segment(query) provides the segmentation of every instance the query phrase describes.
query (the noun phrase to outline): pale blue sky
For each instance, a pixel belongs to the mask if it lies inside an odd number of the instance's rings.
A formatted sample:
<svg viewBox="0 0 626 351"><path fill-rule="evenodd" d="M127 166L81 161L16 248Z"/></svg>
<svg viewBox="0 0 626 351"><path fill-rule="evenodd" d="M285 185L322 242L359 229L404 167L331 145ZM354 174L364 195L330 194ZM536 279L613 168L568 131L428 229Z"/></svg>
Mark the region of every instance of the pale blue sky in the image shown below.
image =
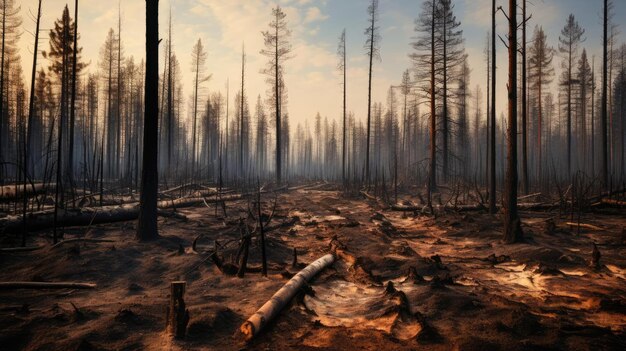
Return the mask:
<svg viewBox="0 0 626 351"><path fill-rule="evenodd" d="M348 73L348 109L354 111L360 119L365 115L367 94L367 60L363 48L368 0L278 0L286 12L289 25L293 31L292 39L294 58L286 63L286 81L289 92L289 112L294 121L310 120L318 112L330 118L337 118L341 110L341 92L336 53L338 38L344 27L347 31ZM200 37L208 50L207 71L213 74L213 78L207 85L208 91L224 90L226 81L230 77L231 97L239 84L241 45L245 43L248 56L247 77L247 93L253 104L258 94L265 98L265 79L259 72L266 59L258 53L263 44L260 31L266 29L270 18L271 9L278 1L260 0L161 0L160 5L161 37L167 36L167 18L170 5L172 10L175 50L183 70L183 83L186 97L191 94L190 51L196 40ZM397 84L403 71L411 65L408 55L411 51L410 43L415 35L413 22L420 12L422 0L380 0L381 62L374 63L374 100L384 102L389 84ZM596 55L596 64L600 65L601 45L601 0L533 0L527 11L534 16L529 23L529 39L535 25L543 26L548 36L549 43L556 48L559 34L569 13L573 13L586 31L586 41L583 45L589 51L589 56ZM483 61L486 33L490 26L490 0L453 0L457 17L461 22L472 71L471 84L472 89L478 84L485 88L485 65ZM84 60L91 61L89 71L97 69L98 54L110 27L117 28L117 2L102 0L80 0L79 27ZM120 3L122 14L122 38L126 55L133 55L138 62L144 55L144 0L127 0ZM59 17L66 1L44 0L42 28L51 29L54 19ZM499 41L498 110L503 110L506 96L505 88L506 50ZM33 37L26 31L21 39L22 59L26 72L30 72ZM21 0L24 27L31 32L35 29L28 12L36 12L36 0ZM626 0L615 0L614 21L622 29L626 16ZM498 33L504 36L506 29L504 18L498 14ZM561 59L556 56L554 63L558 74ZM42 48L48 48L46 31ZM508 1L497 0L506 9ZM625 41L622 34L618 39L619 44ZM42 58L39 64L48 65ZM73 14L73 0L69 8Z"/></svg>

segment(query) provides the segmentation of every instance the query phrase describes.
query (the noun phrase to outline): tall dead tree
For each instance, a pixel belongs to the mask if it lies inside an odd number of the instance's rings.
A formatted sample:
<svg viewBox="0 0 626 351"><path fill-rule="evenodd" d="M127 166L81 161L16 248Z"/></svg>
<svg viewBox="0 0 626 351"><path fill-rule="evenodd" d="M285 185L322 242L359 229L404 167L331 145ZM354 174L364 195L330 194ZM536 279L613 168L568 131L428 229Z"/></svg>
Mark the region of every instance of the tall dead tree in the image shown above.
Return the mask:
<svg viewBox="0 0 626 351"><path fill-rule="evenodd" d="M578 45L585 40L583 37L585 31L580 27L573 14L569 14L566 25L562 30L559 39L559 51L566 56L563 63L564 73L560 84L566 88L567 96L566 106L567 112L567 165L568 179L572 174L571 160L572 158L571 152L572 138L572 88L575 83L573 79L573 69L576 58Z"/></svg>
<svg viewBox="0 0 626 351"><path fill-rule="evenodd" d="M380 40L380 36L378 32L379 27L377 27L378 15L378 0L372 0L368 8L369 24L365 31L366 38L365 49L369 59L368 82L368 95L367 118L367 130L366 151L365 174L366 181L369 186L370 178L370 147L371 125L371 102L372 80L372 75L373 59L376 58L380 59L380 54L378 44Z"/></svg>
<svg viewBox="0 0 626 351"><path fill-rule="evenodd" d="M74 141L76 106L75 108L76 96L76 82L78 78L77 75L77 55L78 47L77 49L78 29L78 0L75 1L74 28L72 58L72 70L70 108L70 119L69 140L68 157L67 178L72 190L72 194L74 194L74 184L73 180L74 174L74 170L73 166L74 160ZM74 196L72 196L73 200Z"/></svg>
<svg viewBox="0 0 626 351"><path fill-rule="evenodd" d="M491 48L491 90L490 123L488 123L489 135L489 146L488 148L490 153L489 158L489 211L492 215L496 213L496 132L496 10L496 0L492 0L492 13Z"/></svg>
<svg viewBox="0 0 626 351"><path fill-rule="evenodd" d="M504 241L507 243L515 243L523 240L523 234L517 207L517 189L518 185L517 152L517 55L518 51L517 34L517 0L509 0L509 12L508 16L509 28L508 40L509 58L508 102L508 116L507 137L508 141L505 185L504 194Z"/></svg>
<svg viewBox="0 0 626 351"><path fill-rule="evenodd" d="M158 27L158 0L146 0L146 75L145 79L144 118L143 161L141 177L140 202L140 208L136 238L140 240L149 240L158 237L157 220L158 162L158 89L159 76L158 71L158 46L159 42Z"/></svg>
<svg viewBox="0 0 626 351"><path fill-rule="evenodd" d="M437 9L437 5L436 0L427 0L422 5L422 12L415 22L415 31L420 33L416 41L411 44L413 48L416 52L410 55L413 62L413 69L418 80L422 82L423 86L421 89L425 98L429 101L429 155L428 178L427 189L429 194L428 198L429 204L431 198L430 194L437 189L437 160L436 156L437 134L436 111L436 49L438 44L435 37ZM422 69L427 66L429 69Z"/></svg>
<svg viewBox="0 0 626 351"><path fill-rule="evenodd" d="M537 171L537 178L541 180L543 173L543 127L545 123L543 113L543 96L549 89L549 85L552 81L554 73L554 69L552 65L554 50L547 43L547 37L542 27L536 27L533 38L533 43L529 51L529 71L528 78L531 82L531 87L535 95L535 100L537 113L536 130Z"/></svg>
<svg viewBox="0 0 626 351"><path fill-rule="evenodd" d="M346 182L346 116L346 94L347 90L346 81L346 69L347 71L346 62L346 30L344 29L341 35L339 40L338 51L339 60L338 69L341 71L343 79L342 88L343 86L343 97L342 120L342 181L345 186Z"/></svg>
<svg viewBox="0 0 626 351"><path fill-rule="evenodd" d="M10 126L8 108L9 97L5 95L9 73L9 68L11 61L13 48L19 39L21 22L19 15L21 8L15 6L15 0L2 0L2 13L1 17L2 25L2 30L0 60L0 184L4 184L6 178L4 161L10 149Z"/></svg>
<svg viewBox="0 0 626 351"><path fill-rule="evenodd" d="M529 19L526 14L526 10L527 0L522 0L522 57L522 120L521 124L522 130L522 181L524 194L529 194L528 163L528 135L527 131L528 127L527 123L528 115L528 106L527 99L528 95L527 84L527 49L526 51L527 43L526 35L527 29L527 22Z"/></svg>
<svg viewBox="0 0 626 351"><path fill-rule="evenodd" d="M441 121L442 143L442 175L445 181L449 178L450 141L451 131L450 113L449 88L455 78L453 74L454 69L461 66L464 56L462 44L463 43L462 32L459 28L460 24L453 12L454 6L451 0L439 0L439 8L437 12L436 29L437 40L441 46L441 52L438 52L440 57L439 61L440 65L442 88L441 87L442 111Z"/></svg>
<svg viewBox="0 0 626 351"><path fill-rule="evenodd" d="M241 86L240 103L239 118L240 116L239 127L239 173L238 171L239 176L243 178L245 175L245 170L244 149L244 145L247 141L247 138L245 138L245 112L244 107L246 99L245 96L245 60L246 62L245 47L243 43L242 45L241 73Z"/></svg>
<svg viewBox="0 0 626 351"><path fill-rule="evenodd" d="M26 218L28 202L27 189L27 185L29 177L29 169L30 163L29 159L31 151L31 140L33 129L33 122L35 110L35 87L36 71L38 54L39 30L41 15L41 6L42 0L39 0L36 21L35 39L33 51L33 61L31 75L29 106L28 121L26 127L26 136L24 150L24 162L23 166L24 170L23 195L23 214L22 223L23 227L22 232L22 240L21 245L26 247L27 222Z"/></svg>
<svg viewBox="0 0 626 351"><path fill-rule="evenodd" d="M271 85L271 92L270 94L274 109L275 116L276 138L276 181L280 185L282 177L282 147L283 149L282 137L283 131L281 127L281 105L283 102L284 86L283 88L284 70L283 63L290 58L291 46L288 39L292 31L287 28L286 15L278 4L272 11L272 19L269 24L270 30L261 32L264 38L265 49L261 50L261 54L269 58L266 69L261 72L268 76L268 81Z"/></svg>
<svg viewBox="0 0 626 351"><path fill-rule="evenodd" d="M192 176L196 176L196 169L197 152L196 148L197 140L197 119L198 109L199 93L201 88L201 84L209 80L211 75L205 76L204 73L204 65L207 59L207 55L202 44L201 39L198 39L192 50L192 72L194 76L193 114L192 131L192 152L191 156L192 170Z"/></svg>
<svg viewBox="0 0 626 351"><path fill-rule="evenodd" d="M608 0L604 0L603 21L603 63L602 82L601 121L601 126L600 130L601 134L601 151L602 155L601 164L601 179L604 190L608 190L609 186L608 175L608 162L607 117L608 116L607 105L608 95L607 97L608 81L608 5L609 7Z"/></svg>

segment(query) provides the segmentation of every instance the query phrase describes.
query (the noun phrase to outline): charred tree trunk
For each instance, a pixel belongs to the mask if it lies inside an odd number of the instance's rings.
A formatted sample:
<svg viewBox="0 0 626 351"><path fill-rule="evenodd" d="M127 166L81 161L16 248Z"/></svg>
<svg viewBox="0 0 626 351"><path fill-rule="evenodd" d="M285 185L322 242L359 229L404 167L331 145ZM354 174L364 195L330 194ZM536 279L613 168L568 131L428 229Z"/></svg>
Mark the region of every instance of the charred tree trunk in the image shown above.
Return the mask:
<svg viewBox="0 0 626 351"><path fill-rule="evenodd" d="M521 224L517 208L517 188L518 184L517 163L517 50L517 0L509 0L509 43L509 72L508 95L508 116L507 137L508 141L506 175L504 197L504 241L508 243L514 243L522 240L522 234Z"/></svg>
<svg viewBox="0 0 626 351"><path fill-rule="evenodd" d="M489 211L492 215L496 213L496 131L496 63L496 0L492 0L492 38L491 43L492 47L491 74L491 89L490 132L490 157L489 164L490 164L489 171Z"/></svg>
<svg viewBox="0 0 626 351"><path fill-rule="evenodd" d="M522 27L522 124L522 181L524 194L529 194L528 163L527 141L528 143L527 126L528 113L527 108L527 68L526 31L527 27L526 24L527 20L526 13L526 8L527 0L523 0L522 10L523 14L522 19L523 20Z"/></svg>
<svg viewBox="0 0 626 351"><path fill-rule="evenodd" d="M78 0L75 0L75 10L73 43L72 64L72 81L70 107L70 120L68 157L67 174L66 176L70 184L72 195L72 199L74 199L74 183L73 179L74 173L73 163L74 157L74 145L75 123L75 111L76 91L77 69L77 48L78 26Z"/></svg>
<svg viewBox="0 0 626 351"><path fill-rule="evenodd" d="M378 5L374 3L378 0L372 0L372 8L370 21L369 44L369 53L368 86L368 95L367 118L366 152L366 159L365 168L366 182L369 187L370 180L370 149L371 127L371 102L372 80L372 70L374 53L375 41L375 29L376 15L375 6Z"/></svg>
<svg viewBox="0 0 626 351"><path fill-rule="evenodd" d="M435 36L436 2L433 0L431 19L431 43L430 74L430 150L429 181L428 192L429 190L428 202L431 206L431 193L437 189L437 184L436 175L437 171L436 164L436 139L437 135L436 124L436 111L435 88Z"/></svg>
<svg viewBox="0 0 626 351"><path fill-rule="evenodd" d="M608 100L607 92L608 84L607 80L608 78L607 74L608 66L608 51L607 53L608 45L607 33L608 21L608 1L604 0L603 27L603 70L602 83L601 130L601 151L602 155L601 174L601 180L605 191L609 189L608 174L608 158L607 129L607 98Z"/></svg>
<svg viewBox="0 0 626 351"><path fill-rule="evenodd" d="M280 82L279 59L279 28L276 24L275 31L275 45L274 60L275 80L274 84L276 120L276 177L277 185L281 185L281 180L282 172L281 174L282 156L282 144L281 113L280 106L281 100L279 86ZM278 24L278 13L277 15L276 21Z"/></svg>
<svg viewBox="0 0 626 351"><path fill-rule="evenodd" d="M32 125L34 110L34 96L35 88L36 70L38 53L39 29L41 14L41 4L42 0L39 0L38 5L38 9L36 21L35 39L31 77L29 105L29 110L26 135L24 157L24 166L23 201L23 228L21 245L24 247L26 245L27 223L26 216L28 203L27 186L27 182L29 178L29 165L30 147L32 132Z"/></svg>
<svg viewBox="0 0 626 351"><path fill-rule="evenodd" d="M186 281L176 281L171 283L170 288L170 301L167 312L167 330L176 338L181 339L185 337L186 333L187 325L189 321L189 312L186 307L184 297L186 286Z"/></svg>
<svg viewBox="0 0 626 351"><path fill-rule="evenodd" d="M146 0L146 56L145 101L143 159L140 196L140 211L136 238L140 240L149 240L158 237L157 224L157 207L158 173L157 167L158 161L158 83L159 79L158 74L158 0Z"/></svg>

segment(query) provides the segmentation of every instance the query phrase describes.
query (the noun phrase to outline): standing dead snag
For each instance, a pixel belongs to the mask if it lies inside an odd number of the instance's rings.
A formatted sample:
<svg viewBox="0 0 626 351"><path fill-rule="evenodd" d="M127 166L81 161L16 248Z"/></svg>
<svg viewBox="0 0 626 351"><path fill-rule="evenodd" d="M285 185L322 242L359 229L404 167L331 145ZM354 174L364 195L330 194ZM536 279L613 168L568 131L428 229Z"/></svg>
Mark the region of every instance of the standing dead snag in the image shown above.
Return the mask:
<svg viewBox="0 0 626 351"><path fill-rule="evenodd" d="M279 290L256 312L245 322L241 325L240 330L245 336L246 341L253 339L261 330L265 326L283 309L306 283L325 268L333 264L335 258L333 254L327 254L310 264L296 275L286 284Z"/></svg>
<svg viewBox="0 0 626 351"><path fill-rule="evenodd" d="M508 14L509 28L508 44L509 52L509 73L508 96L508 120L507 139L508 143L507 154L506 173L504 195L504 241L507 243L515 243L523 240L523 235L520 218L518 213L517 194L518 179L517 156L517 47L517 0L509 0L509 16Z"/></svg>
<svg viewBox="0 0 626 351"><path fill-rule="evenodd" d="M189 321L189 314L184 301L184 296L186 285L186 281L175 281L171 283L170 302L168 307L166 321L167 321L166 330L177 338L183 338L185 337L187 325Z"/></svg>

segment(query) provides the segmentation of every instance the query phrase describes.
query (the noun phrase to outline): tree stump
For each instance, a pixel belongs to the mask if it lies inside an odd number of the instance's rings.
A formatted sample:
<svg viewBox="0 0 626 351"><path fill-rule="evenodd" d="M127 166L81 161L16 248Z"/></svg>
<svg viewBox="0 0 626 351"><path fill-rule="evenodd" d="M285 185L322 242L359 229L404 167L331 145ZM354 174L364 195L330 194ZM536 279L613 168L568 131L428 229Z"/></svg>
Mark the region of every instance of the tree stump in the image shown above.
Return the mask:
<svg viewBox="0 0 626 351"><path fill-rule="evenodd" d="M597 247L598 246L594 243L593 242L592 260L591 258L590 266L595 269L599 269L601 267L600 262L601 254Z"/></svg>
<svg viewBox="0 0 626 351"><path fill-rule="evenodd" d="M175 281L171 283L170 302L167 311L166 322L167 320L166 330L176 338L181 339L185 337L187 325L189 321L189 314L184 301L184 296L186 285L186 281Z"/></svg>

